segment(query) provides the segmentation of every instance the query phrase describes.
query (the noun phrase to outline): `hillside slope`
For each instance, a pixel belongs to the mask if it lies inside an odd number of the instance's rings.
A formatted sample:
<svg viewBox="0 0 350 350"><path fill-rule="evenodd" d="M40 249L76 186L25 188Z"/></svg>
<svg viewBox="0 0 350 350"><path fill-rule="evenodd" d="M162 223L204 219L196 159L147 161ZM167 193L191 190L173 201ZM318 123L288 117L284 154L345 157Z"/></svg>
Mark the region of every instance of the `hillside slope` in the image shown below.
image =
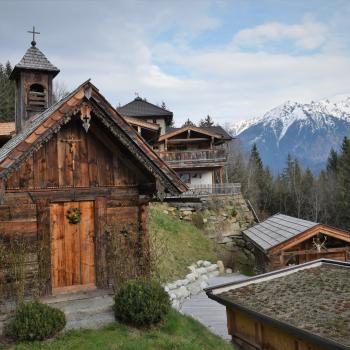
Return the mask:
<svg viewBox="0 0 350 350"><path fill-rule="evenodd" d="M164 282L169 282L184 277L189 272L186 267L199 260L207 260L213 262L218 260L216 252L215 243L199 229L191 223L186 221L180 220L166 213L162 207L156 205L152 205L149 210L149 226L151 250L156 260L153 265L156 265L160 279Z"/></svg>
<svg viewBox="0 0 350 350"><path fill-rule="evenodd" d="M309 167L316 173L324 167L331 148L339 149L341 143L344 136L350 136L350 97L344 99L332 101L326 100L304 104L289 101L267 112L263 117L241 122L232 126L231 132L241 140L244 149L249 150L253 143L257 144L260 153L264 164L268 165L275 173L283 169L288 153L297 158L304 167Z"/></svg>

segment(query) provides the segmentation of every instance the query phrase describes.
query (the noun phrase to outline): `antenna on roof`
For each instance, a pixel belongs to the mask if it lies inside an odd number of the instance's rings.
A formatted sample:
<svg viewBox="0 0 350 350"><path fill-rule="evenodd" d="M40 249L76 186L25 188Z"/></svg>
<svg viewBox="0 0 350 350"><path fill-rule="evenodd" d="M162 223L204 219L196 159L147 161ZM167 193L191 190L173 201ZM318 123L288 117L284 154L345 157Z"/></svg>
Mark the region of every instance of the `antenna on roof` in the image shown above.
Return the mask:
<svg viewBox="0 0 350 350"><path fill-rule="evenodd" d="M36 32L35 30L35 26L34 25L32 31L27 31L27 33L31 33L33 35L33 39L32 40L31 45L34 46L36 45L35 36L35 34L40 34L40 32Z"/></svg>

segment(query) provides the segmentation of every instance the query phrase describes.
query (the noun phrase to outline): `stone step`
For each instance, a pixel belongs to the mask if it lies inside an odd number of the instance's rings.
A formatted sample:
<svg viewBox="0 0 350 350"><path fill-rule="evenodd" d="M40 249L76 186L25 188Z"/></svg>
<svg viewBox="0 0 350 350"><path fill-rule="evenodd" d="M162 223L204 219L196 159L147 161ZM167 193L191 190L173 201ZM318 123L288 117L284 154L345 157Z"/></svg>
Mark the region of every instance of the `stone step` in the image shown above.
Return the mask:
<svg viewBox="0 0 350 350"><path fill-rule="evenodd" d="M87 300L81 300L61 303L51 304L51 306L55 307L61 310L65 313L67 320L80 320L91 315L107 313L113 313L113 306L114 302L112 297L107 297L103 298L100 297Z"/></svg>
<svg viewBox="0 0 350 350"><path fill-rule="evenodd" d="M106 312L104 313L103 313L87 316L85 318L77 320L67 320L67 324L66 325L65 330L80 329L97 329L112 323L116 322L115 317L113 312Z"/></svg>

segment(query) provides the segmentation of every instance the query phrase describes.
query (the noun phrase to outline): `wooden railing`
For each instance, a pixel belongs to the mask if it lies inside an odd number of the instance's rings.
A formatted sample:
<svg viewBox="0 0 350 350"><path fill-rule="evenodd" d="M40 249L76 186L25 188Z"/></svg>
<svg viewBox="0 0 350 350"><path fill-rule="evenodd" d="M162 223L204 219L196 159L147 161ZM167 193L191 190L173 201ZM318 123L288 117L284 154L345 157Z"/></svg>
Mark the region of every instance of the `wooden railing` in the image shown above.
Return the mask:
<svg viewBox="0 0 350 350"><path fill-rule="evenodd" d="M222 184L210 184L192 185L188 185L189 189L188 191L183 193L176 197L199 197L213 195L233 195L241 193L241 183L224 183Z"/></svg>
<svg viewBox="0 0 350 350"><path fill-rule="evenodd" d="M165 161L170 164L186 164L199 163L201 162L206 163L211 162L209 163L216 162L227 162L227 151L224 149L209 149L211 150L205 149L207 150L178 151L159 151L158 153L161 158Z"/></svg>

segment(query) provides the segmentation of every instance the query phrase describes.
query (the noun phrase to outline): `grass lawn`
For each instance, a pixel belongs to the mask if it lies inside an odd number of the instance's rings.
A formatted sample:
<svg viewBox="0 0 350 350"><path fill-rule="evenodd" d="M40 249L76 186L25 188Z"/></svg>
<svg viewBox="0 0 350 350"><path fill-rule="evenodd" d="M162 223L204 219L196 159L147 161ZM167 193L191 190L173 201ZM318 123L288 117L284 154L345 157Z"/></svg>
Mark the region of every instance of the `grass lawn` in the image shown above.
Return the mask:
<svg viewBox="0 0 350 350"><path fill-rule="evenodd" d="M162 209L155 207L151 207L149 213L149 226L151 242L151 249L158 251L154 255L159 255L156 264L161 282L169 282L183 277L188 273L187 266L199 260L208 260L215 263L218 259L215 250L215 244L199 229L191 223L176 218L168 214L165 214Z"/></svg>
<svg viewBox="0 0 350 350"><path fill-rule="evenodd" d="M111 350L143 350L154 349L159 350L163 349L200 350L233 350L233 346L214 335L198 322L189 317L184 316L173 310L172 309L165 323L159 328L142 331L119 324L115 324L99 330L72 331L60 336L53 340L49 340L44 342L24 343L11 347L9 349L24 350L48 349L53 350L63 349L66 350L92 350L96 349Z"/></svg>

